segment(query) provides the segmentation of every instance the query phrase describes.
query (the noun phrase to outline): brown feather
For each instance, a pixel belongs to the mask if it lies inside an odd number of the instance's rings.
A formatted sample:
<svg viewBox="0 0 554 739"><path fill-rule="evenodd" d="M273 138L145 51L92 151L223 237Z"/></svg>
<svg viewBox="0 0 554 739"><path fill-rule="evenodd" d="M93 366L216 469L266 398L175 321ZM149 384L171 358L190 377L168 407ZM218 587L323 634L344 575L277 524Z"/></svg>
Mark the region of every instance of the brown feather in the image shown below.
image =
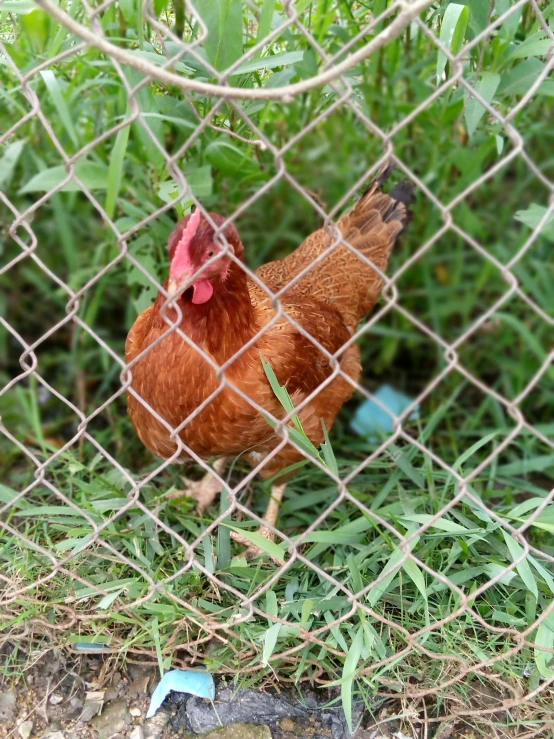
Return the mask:
<svg viewBox="0 0 554 739"><path fill-rule="evenodd" d="M259 411L219 377L209 360L220 366L230 361L223 375L259 406L280 419L285 415L265 376L260 355L271 363L281 384L286 385L296 405L314 392L314 396L299 414L307 434L317 446L323 441L322 417L330 430L341 407L351 396L361 372L359 348L353 344L341 352L361 318L375 305L383 279L348 248L340 245L281 297L284 315L271 325L276 316L270 297L235 262L208 302L196 305L182 297L179 302L183 317L179 328L209 357L208 361L175 332L170 333L132 365L132 389L173 428L181 425L212 393L214 397L204 409L184 425L179 435L183 442L201 457L245 455L254 466L280 442ZM351 246L384 272L393 245L408 217L406 197L396 198L378 191L384 175L379 176L353 208L338 222L342 233ZM322 229L309 236L290 257L262 266L256 273L272 291L278 291L333 243L330 236ZM132 393L127 394L130 417L143 443L161 458L174 455L176 448L168 430ZM165 298L160 294L153 305L140 315L128 335L125 361L131 363L169 329L161 311ZM303 457L289 444L264 465L262 476L272 475ZM352 382L338 376L321 388L334 371L326 352L339 358L341 370ZM236 254L242 255L242 245L235 229L232 234ZM265 328L262 334L248 350L242 348ZM175 309L167 309L168 318L176 320ZM296 328L294 321L313 338L314 342Z"/></svg>

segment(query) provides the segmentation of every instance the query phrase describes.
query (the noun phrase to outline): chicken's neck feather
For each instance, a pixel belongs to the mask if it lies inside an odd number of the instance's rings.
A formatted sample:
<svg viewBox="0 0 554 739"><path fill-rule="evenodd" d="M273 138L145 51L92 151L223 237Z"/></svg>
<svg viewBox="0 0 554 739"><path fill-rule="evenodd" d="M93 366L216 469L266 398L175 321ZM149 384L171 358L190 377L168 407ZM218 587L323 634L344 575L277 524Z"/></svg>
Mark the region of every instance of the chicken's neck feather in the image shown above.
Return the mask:
<svg viewBox="0 0 554 739"><path fill-rule="evenodd" d="M180 298L179 305L182 312L181 328L186 335L206 351L220 364L225 362L244 346L255 334L259 329L256 319L256 314L250 298L247 275L241 267L232 262L225 279L213 283L214 290L212 298L202 304L193 304L189 294ZM166 331L167 325L162 316L161 311L165 298L160 292L156 302L160 319ZM168 308L167 317L175 321L174 311Z"/></svg>

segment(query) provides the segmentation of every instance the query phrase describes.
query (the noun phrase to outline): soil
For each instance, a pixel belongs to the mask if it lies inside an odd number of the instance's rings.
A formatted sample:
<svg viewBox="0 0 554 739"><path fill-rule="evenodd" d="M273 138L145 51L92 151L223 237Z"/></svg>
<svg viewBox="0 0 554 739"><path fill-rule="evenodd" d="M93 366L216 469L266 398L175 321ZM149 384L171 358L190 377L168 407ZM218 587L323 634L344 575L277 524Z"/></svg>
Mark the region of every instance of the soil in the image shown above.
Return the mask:
<svg viewBox="0 0 554 739"><path fill-rule="evenodd" d="M361 705L355 712L355 721L363 725L352 738L338 702L332 709L322 709L322 701L328 703L337 693L303 689L302 701L296 691L236 689L222 681L217 682L215 702L172 692L153 718L145 720L151 694L160 677L154 666L128 663L123 667L112 657L67 654L53 648L35 660L13 645L0 650L0 658L4 664L12 666L10 677L0 676L0 739L189 739L200 735L216 739L378 739L418 739L425 737L440 739L473 739L485 735L492 737L530 737L521 726L511 734L507 728L509 717L500 711L489 715L481 732L469 727L468 722L434 722L425 729L424 722L397 699L376 704L372 718L366 711L360 723ZM478 709L491 700L497 705L499 696L489 696L482 692ZM544 733L540 732L532 736L548 737L554 733ZM544 727L547 732L554 732L554 721L552 727Z"/></svg>

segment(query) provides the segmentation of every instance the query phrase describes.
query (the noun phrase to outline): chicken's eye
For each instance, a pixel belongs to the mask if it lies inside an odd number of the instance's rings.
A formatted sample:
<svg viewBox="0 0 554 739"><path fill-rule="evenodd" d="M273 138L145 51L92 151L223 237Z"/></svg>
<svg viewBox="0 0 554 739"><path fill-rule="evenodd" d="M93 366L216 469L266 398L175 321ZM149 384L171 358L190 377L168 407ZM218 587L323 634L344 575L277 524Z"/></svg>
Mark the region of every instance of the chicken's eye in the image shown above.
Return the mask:
<svg viewBox="0 0 554 739"><path fill-rule="evenodd" d="M215 252L216 251L212 250L208 253L208 258L212 258L214 256Z"/></svg>

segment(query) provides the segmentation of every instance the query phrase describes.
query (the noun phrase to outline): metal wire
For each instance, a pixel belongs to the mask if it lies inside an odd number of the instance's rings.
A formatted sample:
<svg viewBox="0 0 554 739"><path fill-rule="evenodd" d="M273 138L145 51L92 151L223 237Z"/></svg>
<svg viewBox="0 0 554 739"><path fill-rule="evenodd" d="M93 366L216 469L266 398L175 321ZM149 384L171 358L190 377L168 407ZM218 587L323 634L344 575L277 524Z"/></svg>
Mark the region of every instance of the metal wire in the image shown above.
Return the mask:
<svg viewBox="0 0 554 739"><path fill-rule="evenodd" d="M324 645L329 630L360 612L389 628L406 646L380 661L364 666L364 675L378 675L383 667L415 651L436 660L440 657L424 645L426 635L466 614L483 628L514 644L496 657L469 662L455 653L439 655L456 673L434 688L405 686L407 695L418 700L472 674L491 677L490 666L536 644L531 637L539 625L554 614L554 600L526 630L493 626L474 607L476 597L503 580L533 553L554 564L554 557L533 547L524 534L554 497L554 489L518 528L486 506L471 488L472 481L505 450L523 429L552 450L554 442L527 420L520 406L549 369L554 358L553 350L521 392L512 401L474 375L461 361L458 350L513 296L520 298L543 321L554 327L554 320L524 290L513 270L536 241L554 211L554 196L542 219L518 252L504 265L455 222L453 210L517 156L521 158L553 196L554 184L541 172L528 153L516 123L517 113L530 101L554 67L554 54L521 100L504 116L464 78L463 55L490 37L491 32L522 7L529 6L552 41L554 37L536 0L519 0L483 30L456 57L442 44L420 14L432 5L432 0L398 0L331 58L317 42L290 1L283 4L288 18L270 34L274 39L287 28L297 29L324 64L324 71L302 82L274 89L231 87L229 75L269 41L261 41L222 74L197 53L208 32L193 6L187 8L205 31L195 42L185 43L156 17L151 2L144 10L146 19L163 43L178 44L179 51L160 67L114 44L104 32L99 19L112 0L94 8L84 0L85 19L80 23L49 0L35 0L53 18L82 40L27 73L20 70L1 41L0 50L12 74L18 79L30 109L0 137L3 145L34 117L40 121L57 150L68 176L22 212L0 191L0 197L13 216L8 233L22 251L0 270L6 274L22 260L31 260L67 298L66 314L30 345L4 317L0 321L21 348L21 373L2 388L2 395L31 377L79 418L78 431L64 445L42 461L0 421L0 430L34 468L34 481L0 509L4 529L46 559L50 567L38 581L15 581L0 573L4 586L0 601L5 605L19 601L62 573L104 596L109 593L80 576L74 565L77 554L100 545L114 560L136 571L148 584L148 593L124 606L128 612L161 592L187 611L199 634L184 646L191 652L215 638L229 646L237 626L256 615L277 623L288 624L286 619L266 614L260 600L286 572L300 562L347 597L351 610L315 631L301 630L304 641L274 656L282 660L296 658L308 643ZM238 495L290 439L287 419L276 421L284 439L269 456L229 490L230 506L191 542L170 528L141 499L141 491L182 454L187 454L208 472L213 469L182 441L178 433L227 387L260 412L266 412L227 378L225 370L279 320L286 318L327 356L334 370L325 385L340 375L367 399L373 396L341 371L339 362L287 314L279 299L314 266L340 245L352 250L332 221L357 188L358 182L328 214L286 168L285 154L332 112L348 108L362 127L381 140L385 154L361 180L369 178L386 159L391 159L440 212L444 226L412 254L393 275L384 275L384 303L348 342L356 342L389 312L396 311L442 350L445 366L402 414L394 418L394 433L342 479L315 460L337 489L335 500L295 539L274 528L278 540L288 549L288 560L247 596L208 570L195 554L199 546L230 516L241 514L261 523L261 519ZM122 233L74 167L95 146L137 122L164 159L168 170L179 186L178 200L187 195L201 209L177 163L208 128L225 100L253 134L249 142L272 154L277 173L227 218L231 224L278 181L286 180L325 222L333 241L327 250L272 298L277 316L221 367L199 347L195 347L221 380L217 389L175 430L130 387L135 360L128 365L78 314L82 299L118 263L132 264L157 290L163 288L129 251L130 239L173 206L169 202ZM444 204L396 153L393 138L453 85L464 88L502 128L512 145L510 152L449 202ZM399 302L399 280L448 230L456 234L472 249L498 269L506 284L505 292L452 342L448 342ZM65 151L30 82L43 70L94 45L111 60L127 91L129 115L71 156ZM410 23L429 36L450 62L450 76L437 90L386 133L370 120L357 103L347 71L401 34ZM494 398L514 421L513 429L478 466L465 475L405 430L405 423L446 377L459 372L475 389ZM456 481L456 495L425 523L405 535L350 493L348 486L367 466L400 441L415 448ZM521 544L522 555L469 595L411 551L417 539L462 500L483 511ZM32 216L69 182L76 183L116 238L119 254L77 291L58 277L37 254L38 241L31 224ZM336 507L345 502L377 522L396 542L403 557L356 593L304 556L302 545ZM121 370L121 387L88 416L44 379L36 351L63 326L77 326L97 342ZM177 451L144 478L134 477L89 432L90 422L126 391L132 393L171 434ZM455 594L460 606L443 618L413 632L367 605L364 597L409 559ZM45 474L72 446L86 439L130 486L126 502L99 524ZM51 551L30 540L7 516L9 508L41 486L86 519L94 534L66 555ZM214 104L179 150L170 155L159 142L137 100L139 91L156 80L209 96ZM183 567L162 581L112 546L102 533L129 509L136 508L179 543L185 555ZM338 94L331 104L279 149L236 101L251 99L286 101L327 84ZM224 624L183 598L172 585L193 566L217 589L227 591L236 601L236 608ZM172 69L185 54L194 55L219 82L215 86L185 77ZM387 16L393 21L354 54L346 53ZM167 332L144 351L141 357L174 331L194 346L178 325L166 316ZM132 66L145 76L132 88L120 64ZM494 708L475 711L483 715L517 705L522 696L515 695ZM223 249L268 294L265 284L230 252L224 242ZM68 621L50 626L52 630L70 628L78 616L67 603ZM554 677L542 681L527 697L533 697L554 681ZM320 386L298 406L299 411L321 390ZM258 647L245 643L246 653L253 654Z"/></svg>

